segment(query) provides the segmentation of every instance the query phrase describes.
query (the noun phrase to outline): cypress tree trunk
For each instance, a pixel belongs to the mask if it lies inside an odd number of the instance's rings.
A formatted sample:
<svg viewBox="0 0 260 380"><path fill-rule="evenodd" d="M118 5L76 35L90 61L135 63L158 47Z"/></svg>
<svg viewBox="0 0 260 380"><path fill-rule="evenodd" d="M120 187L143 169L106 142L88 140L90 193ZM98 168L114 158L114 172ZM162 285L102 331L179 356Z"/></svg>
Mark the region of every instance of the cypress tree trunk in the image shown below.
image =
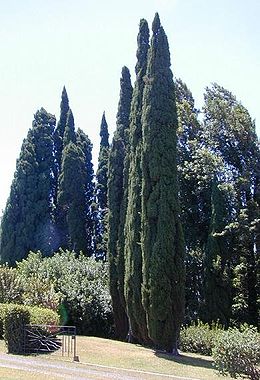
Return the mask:
<svg viewBox="0 0 260 380"><path fill-rule="evenodd" d="M149 51L146 84L144 91L142 120L143 133L142 170L143 175L142 190L142 233L143 273L143 284L142 288L143 302L147 315L148 328L149 334L155 345L170 352L177 353L177 341L184 312L184 283L185 279L184 258L184 242L182 229L180 221L180 213L178 201L176 151L176 139L177 119L173 79L170 67L170 56L167 38L161 24L157 13L152 26L153 34Z"/></svg>
<svg viewBox="0 0 260 380"><path fill-rule="evenodd" d="M124 230L127 198L128 166L126 156L128 141L129 117L132 94L132 89L129 70L125 67L122 68L122 77L120 81L120 97L117 116L117 128L112 143L109 161L108 194L109 217L108 218L108 252L110 268L110 287L117 337L125 340L128 332L128 322L125 310L124 285Z"/></svg>
<svg viewBox="0 0 260 380"><path fill-rule="evenodd" d="M129 149L127 157L129 168L128 191L128 200L125 227L125 295L127 312L131 328L129 332L129 340L145 344L150 343L147 329L145 312L142 304L141 295L142 271L142 256L140 240L141 220L141 184L142 180L141 165L142 139L142 130L141 121L142 103L144 83L144 77L146 73L147 65L147 54L149 46L149 32L148 25L146 20L140 20L139 32L137 40L138 44L137 54L136 75L136 80L133 93L133 97L131 105L129 139Z"/></svg>

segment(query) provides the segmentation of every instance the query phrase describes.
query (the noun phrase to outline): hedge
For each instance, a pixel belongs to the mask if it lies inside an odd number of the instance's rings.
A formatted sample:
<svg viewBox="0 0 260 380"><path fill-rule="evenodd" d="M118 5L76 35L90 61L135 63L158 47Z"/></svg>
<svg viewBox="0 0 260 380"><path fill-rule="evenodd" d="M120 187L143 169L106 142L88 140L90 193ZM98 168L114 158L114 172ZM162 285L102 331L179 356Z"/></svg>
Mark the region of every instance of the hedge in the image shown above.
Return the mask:
<svg viewBox="0 0 260 380"><path fill-rule="evenodd" d="M0 304L0 336L5 339L6 344L9 352L17 353L21 352L22 348L21 344L23 344L23 326L26 324L40 324L59 325L60 319L58 313L55 312L49 309L33 306L34 307L29 306L14 304Z"/></svg>

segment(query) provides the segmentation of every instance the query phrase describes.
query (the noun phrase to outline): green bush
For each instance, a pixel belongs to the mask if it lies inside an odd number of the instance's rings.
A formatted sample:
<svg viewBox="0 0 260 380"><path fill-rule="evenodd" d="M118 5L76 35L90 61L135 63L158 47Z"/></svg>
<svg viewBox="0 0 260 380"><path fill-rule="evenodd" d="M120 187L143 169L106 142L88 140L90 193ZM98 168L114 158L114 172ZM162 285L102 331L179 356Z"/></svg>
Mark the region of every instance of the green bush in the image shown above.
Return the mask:
<svg viewBox="0 0 260 380"><path fill-rule="evenodd" d="M182 351L198 353L205 355L211 355L216 340L221 331L222 331L218 325L210 326L209 324L205 324L200 321L196 321L198 322L193 324L187 327L182 327L180 334L180 340L179 344Z"/></svg>
<svg viewBox="0 0 260 380"><path fill-rule="evenodd" d="M7 308L5 312L3 325L4 327L4 337L7 347L9 353L22 353L24 348L24 326L30 322L30 314L28 310L22 306L16 304L15 306Z"/></svg>
<svg viewBox="0 0 260 380"><path fill-rule="evenodd" d="M42 306L42 297L34 296L36 293L41 295L42 291L37 292L30 295L30 289L33 289L34 284L48 283L53 285L53 296L60 296L61 304L59 308L62 319L62 324L75 325L79 334L107 337L111 337L113 326L112 309L108 283L108 263L96 262L94 258L87 257L82 254L77 256L74 252L64 251L60 250L51 257L42 257L41 252L33 253L31 252L26 259L17 264L17 272L25 289L28 288L24 302L37 304ZM26 287L26 284L31 284Z"/></svg>
<svg viewBox="0 0 260 380"><path fill-rule="evenodd" d="M236 328L231 328L219 335L213 350L213 357L217 370L224 375L228 374L235 378L238 375L244 375L253 380L259 380L260 376L260 371L259 367L260 359L260 335L255 327L244 326L241 331Z"/></svg>
<svg viewBox="0 0 260 380"><path fill-rule="evenodd" d="M15 333L12 339L12 329L10 325L14 324L14 330L17 330L16 326L17 322L14 316L18 311L23 314L23 312L29 315L29 321L26 320L26 324L35 324L60 325L60 319L59 314L49 309L38 307L31 307L23 305L9 304L0 304L0 337L5 339L8 348L8 352L14 352L19 353L23 342L23 337L20 332L21 326L19 328L17 334ZM14 351L14 346L17 345L17 351ZM18 343L19 339L22 339L22 342ZM23 319L20 320L23 322Z"/></svg>

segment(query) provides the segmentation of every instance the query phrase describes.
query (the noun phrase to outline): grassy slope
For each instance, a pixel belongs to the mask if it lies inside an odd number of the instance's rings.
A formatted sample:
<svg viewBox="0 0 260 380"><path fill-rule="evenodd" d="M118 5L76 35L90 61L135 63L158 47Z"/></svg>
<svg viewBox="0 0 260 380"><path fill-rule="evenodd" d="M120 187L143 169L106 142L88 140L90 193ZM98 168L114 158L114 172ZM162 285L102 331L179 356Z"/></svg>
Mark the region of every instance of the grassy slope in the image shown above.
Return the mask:
<svg viewBox="0 0 260 380"><path fill-rule="evenodd" d="M205 380L212 380L231 379L228 377L223 378L213 370L211 358L199 355L184 353L178 358L174 358L164 353L156 352L154 350L135 345L92 337L77 337L77 354L79 355L81 366L88 363L120 368L133 369L142 371L146 371L193 378ZM0 375L1 379L33 379L33 375L20 372L15 370L0 368ZM56 361L61 360L66 362L69 358L62 358L56 353L49 356L41 356L44 360ZM0 352L5 352L4 345L1 341L0 346ZM37 375L37 380L41 380L41 376ZM47 378L51 380L51 376Z"/></svg>

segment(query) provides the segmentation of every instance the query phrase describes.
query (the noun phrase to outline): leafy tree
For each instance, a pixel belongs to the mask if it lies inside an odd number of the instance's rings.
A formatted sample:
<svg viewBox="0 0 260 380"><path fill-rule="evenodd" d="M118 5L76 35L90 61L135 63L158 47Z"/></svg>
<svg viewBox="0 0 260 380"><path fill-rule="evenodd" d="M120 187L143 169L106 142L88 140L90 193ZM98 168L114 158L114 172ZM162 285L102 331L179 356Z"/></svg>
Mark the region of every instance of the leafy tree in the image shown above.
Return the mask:
<svg viewBox="0 0 260 380"><path fill-rule="evenodd" d="M112 300L114 315L116 334L121 339L125 339L128 332L128 323L125 311L124 284L124 230L126 209L128 186L128 162L126 159L126 154L128 147L128 140L129 118L132 95L132 89L130 73L127 67L123 67L122 72L122 76L120 80L120 96L117 117L117 128L113 138L109 159L108 182L108 203L109 207L108 222L108 252L110 268L110 289Z"/></svg>
<svg viewBox="0 0 260 380"><path fill-rule="evenodd" d="M108 170L109 146L109 138L108 127L105 116L105 113L103 113L101 122L100 131L100 136L101 140L98 161L98 168L96 174L96 186L97 208L96 214L97 212L95 227L95 253L96 257L101 258L106 258L107 234L107 192Z"/></svg>
<svg viewBox="0 0 260 380"><path fill-rule="evenodd" d="M128 199L125 226L125 293L126 305L130 328L129 331L129 340L135 340L141 343L149 343L145 312L142 303L141 291L142 277L142 256L140 240L141 220L141 190L142 180L141 163L142 141L142 129L141 120L143 91L145 83L144 78L146 74L147 64L147 55L149 47L149 28L146 20L142 19L140 22L137 40L138 45L137 50L136 79L131 106L130 121L128 158L129 164Z"/></svg>
<svg viewBox="0 0 260 380"><path fill-rule="evenodd" d="M250 323L257 324L258 317L257 290L257 252L255 248L257 240L257 231L259 228L259 200L257 195L259 191L259 165L260 151L254 123L245 107L238 101L233 94L217 84L213 84L211 88L206 88L204 113L205 117L205 139L209 148L215 155L221 159L224 164L224 169L220 174L223 180L232 184L234 195L231 204L233 215L233 223L229 227L234 235L233 254L233 261L234 273L239 276L239 268L244 268L243 285L240 281L240 287L236 285L237 289L235 296L233 308L236 312L234 315L235 319L243 320ZM239 299L244 301L244 306L240 303ZM239 283L239 279L234 279L236 284ZM246 313L242 312L246 309Z"/></svg>
<svg viewBox="0 0 260 380"><path fill-rule="evenodd" d="M51 253L51 238L53 226L52 220L53 198L53 188L52 184L53 178L53 134L55 123L55 117L42 108L35 115L31 128L28 133L27 137L23 142L19 159L17 161L16 170L12 184L10 194L3 216L2 222L1 245L1 261L13 264L26 256L31 249L41 249L43 254L47 255Z"/></svg>
<svg viewBox="0 0 260 380"><path fill-rule="evenodd" d="M153 35L148 55L148 63L146 77L146 84L144 89L142 123L143 131L142 170L143 175L142 192L142 237L141 241L143 253L143 284L142 289L144 306L146 311L149 335L156 345L170 352L177 353L177 341L184 314L184 240L179 215L177 176L176 145L177 115L173 80L170 68L170 57L167 37L160 23L158 14L156 14L152 26Z"/></svg>

